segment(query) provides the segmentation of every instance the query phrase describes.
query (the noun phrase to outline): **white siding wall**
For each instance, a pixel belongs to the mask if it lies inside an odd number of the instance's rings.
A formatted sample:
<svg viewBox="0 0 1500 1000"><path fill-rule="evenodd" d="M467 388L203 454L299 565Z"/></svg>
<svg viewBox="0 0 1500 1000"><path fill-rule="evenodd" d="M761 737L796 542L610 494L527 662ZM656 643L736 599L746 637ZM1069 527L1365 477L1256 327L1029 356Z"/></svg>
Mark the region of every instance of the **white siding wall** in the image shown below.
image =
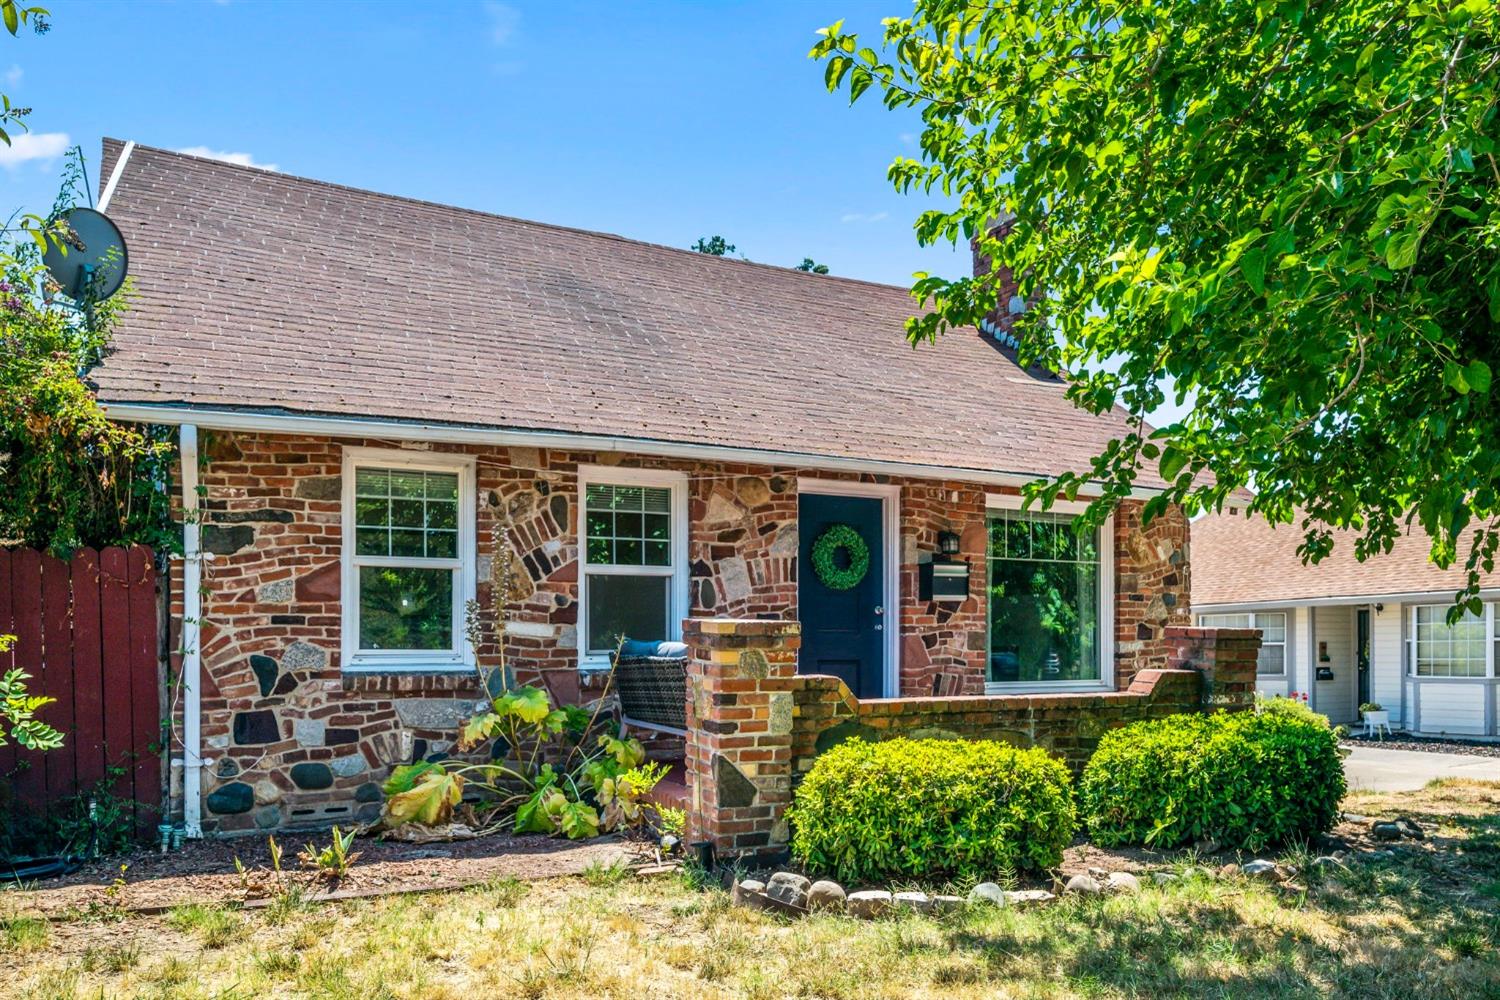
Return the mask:
<svg viewBox="0 0 1500 1000"><path fill-rule="evenodd" d="M1402 625L1403 617L1407 612L1404 606L1387 604L1380 613L1372 613L1371 662L1371 700L1381 704L1388 712L1393 726L1405 725L1402 711L1403 667L1404 662Z"/></svg>
<svg viewBox="0 0 1500 1000"><path fill-rule="evenodd" d="M1314 674L1309 662L1309 631L1311 627L1311 618L1310 609L1305 606L1299 606L1292 610L1291 617L1292 626L1291 647L1289 651L1289 663L1288 694L1294 693L1310 695L1311 689L1310 679Z"/></svg>
<svg viewBox="0 0 1500 1000"><path fill-rule="evenodd" d="M1336 724L1354 722L1357 717L1357 666L1354 648L1354 608L1346 606L1318 607L1315 613L1315 630L1313 652L1316 658L1322 643L1327 642L1328 661L1316 660L1314 667L1330 667L1334 675L1333 680L1318 680L1314 707Z"/></svg>
<svg viewBox="0 0 1500 1000"><path fill-rule="evenodd" d="M1418 718L1421 732L1436 734L1485 735L1484 721L1485 716L1482 698L1490 693L1490 689L1481 683L1458 681L1439 681L1423 680L1420 684L1420 706Z"/></svg>

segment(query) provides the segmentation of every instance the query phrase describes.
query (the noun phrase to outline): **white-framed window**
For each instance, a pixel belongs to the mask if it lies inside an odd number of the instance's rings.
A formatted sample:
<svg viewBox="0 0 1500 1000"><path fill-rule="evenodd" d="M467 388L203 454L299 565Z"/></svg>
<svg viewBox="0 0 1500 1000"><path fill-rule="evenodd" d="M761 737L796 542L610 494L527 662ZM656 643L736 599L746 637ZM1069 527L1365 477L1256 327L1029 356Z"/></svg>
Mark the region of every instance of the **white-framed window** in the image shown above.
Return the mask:
<svg viewBox="0 0 1500 1000"><path fill-rule="evenodd" d="M579 471L579 574L580 607L578 631L580 665L586 668L606 667L621 637L641 641L680 640L682 620L688 612L688 560L687 475L681 472L582 466Z"/></svg>
<svg viewBox="0 0 1500 1000"><path fill-rule="evenodd" d="M1450 605L1419 605L1411 607L1410 660L1412 674L1422 677L1474 678L1494 676L1494 604L1485 604L1482 615L1466 611L1461 619L1452 625L1447 622Z"/></svg>
<svg viewBox="0 0 1500 1000"><path fill-rule="evenodd" d="M1255 612L1238 614L1208 614L1198 616L1199 626L1222 628L1252 628L1261 630L1261 645L1258 659L1257 674L1264 676L1284 676L1286 672L1287 616L1286 612Z"/></svg>
<svg viewBox="0 0 1500 1000"><path fill-rule="evenodd" d="M473 659L464 634L464 605L475 595L475 460L469 456L358 447L344 449L342 519L342 661L345 669L436 670L472 667Z"/></svg>
<svg viewBox="0 0 1500 1000"><path fill-rule="evenodd" d="M998 692L1021 689L1080 690L1111 688L1114 676L1113 600L1114 596L1113 516L1097 531L1079 532L1078 517L1087 507L1087 503L1058 501L1050 511L1022 510L1020 497L989 495L989 542L986 562L989 639L988 646L987 690Z"/></svg>

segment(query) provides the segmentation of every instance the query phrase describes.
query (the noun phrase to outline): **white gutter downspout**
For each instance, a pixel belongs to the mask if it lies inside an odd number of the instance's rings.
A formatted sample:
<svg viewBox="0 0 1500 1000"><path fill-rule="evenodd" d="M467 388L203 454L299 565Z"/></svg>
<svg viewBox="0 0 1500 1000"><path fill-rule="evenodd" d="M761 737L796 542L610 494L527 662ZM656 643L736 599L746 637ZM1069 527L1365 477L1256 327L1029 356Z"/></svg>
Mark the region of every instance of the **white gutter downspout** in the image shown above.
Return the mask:
<svg viewBox="0 0 1500 1000"><path fill-rule="evenodd" d="M201 578L200 547L201 529L198 518L198 437L196 424L183 424L180 428L180 452L184 522L183 612L181 636L183 654L182 681L185 691L183 717L184 772L183 777L183 814L186 836L201 838L201 659L200 652Z"/></svg>

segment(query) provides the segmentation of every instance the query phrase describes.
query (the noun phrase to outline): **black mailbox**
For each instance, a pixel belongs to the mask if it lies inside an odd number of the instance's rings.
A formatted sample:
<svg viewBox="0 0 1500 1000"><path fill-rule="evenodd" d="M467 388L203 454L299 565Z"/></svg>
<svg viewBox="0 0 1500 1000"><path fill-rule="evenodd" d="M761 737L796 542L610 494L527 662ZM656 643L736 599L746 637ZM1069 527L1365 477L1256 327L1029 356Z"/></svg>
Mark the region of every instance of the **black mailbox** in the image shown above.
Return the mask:
<svg viewBox="0 0 1500 1000"><path fill-rule="evenodd" d="M970 570L967 561L934 561L921 565L920 600L957 603L968 599L970 586L969 581Z"/></svg>

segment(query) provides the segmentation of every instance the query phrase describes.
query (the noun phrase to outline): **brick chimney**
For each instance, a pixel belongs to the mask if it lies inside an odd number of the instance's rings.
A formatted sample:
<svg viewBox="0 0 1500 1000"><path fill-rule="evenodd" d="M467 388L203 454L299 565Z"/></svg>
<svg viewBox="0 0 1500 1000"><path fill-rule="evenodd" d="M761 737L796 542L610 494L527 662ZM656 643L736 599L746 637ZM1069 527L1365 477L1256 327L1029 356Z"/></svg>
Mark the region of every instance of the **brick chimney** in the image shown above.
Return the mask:
<svg viewBox="0 0 1500 1000"><path fill-rule="evenodd" d="M1018 286L1008 269L1002 269L997 284L996 306L980 321L980 330L983 335L1007 347L1013 348L1018 346L1012 330L1017 313L1024 310L1024 304L1018 295ZM992 269L992 262L989 256L982 251L980 238L976 237L971 242L974 278L979 278L989 274ZM1006 238L1015 223L1014 215L1006 214L988 223L986 228L991 237L997 240Z"/></svg>

